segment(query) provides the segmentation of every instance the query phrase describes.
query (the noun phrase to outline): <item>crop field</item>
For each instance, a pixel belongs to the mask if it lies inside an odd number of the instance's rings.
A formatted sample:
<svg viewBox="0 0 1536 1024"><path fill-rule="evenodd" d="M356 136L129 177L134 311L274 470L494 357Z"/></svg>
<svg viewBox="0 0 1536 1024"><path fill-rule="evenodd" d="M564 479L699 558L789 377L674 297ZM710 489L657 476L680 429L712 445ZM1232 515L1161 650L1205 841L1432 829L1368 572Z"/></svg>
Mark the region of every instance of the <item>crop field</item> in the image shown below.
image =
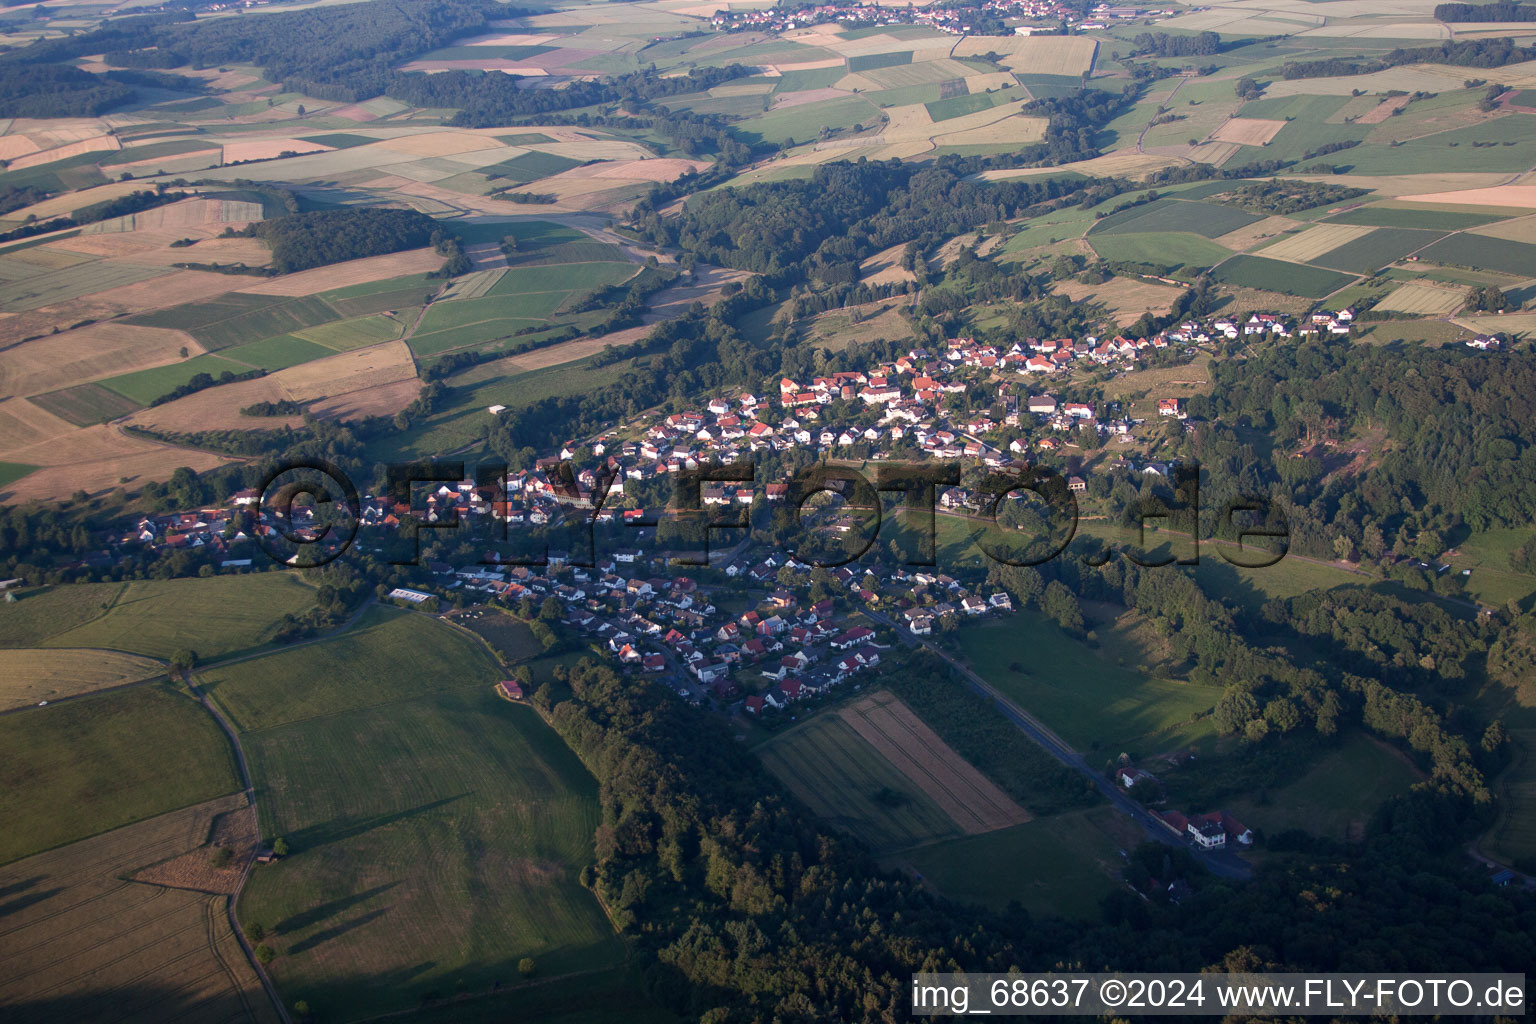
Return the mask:
<svg viewBox="0 0 1536 1024"><path fill-rule="evenodd" d="M1355 280L1353 276L1326 269L1279 261L1251 255L1237 255L1214 269L1213 275L1215 279L1224 283L1276 291L1311 298L1320 298Z"/></svg>
<svg viewBox="0 0 1536 1024"><path fill-rule="evenodd" d="M766 768L807 807L834 826L863 840L876 850L896 849L962 834L960 828L948 814L840 717L823 714L756 749Z"/></svg>
<svg viewBox="0 0 1536 1024"><path fill-rule="evenodd" d="M18 601L0 603L0 647L39 647L48 638L104 615L128 586L123 583L86 583L61 585L11 591L18 596Z"/></svg>
<svg viewBox="0 0 1536 1024"><path fill-rule="evenodd" d="M55 588L3 609L26 608L31 601L39 601L38 616L58 604L68 608L79 622L32 644L54 648L104 648L165 659L181 648L190 648L204 660L250 649L269 641L283 615L305 611L314 603L314 591L294 576L280 571L245 575L134 582L112 587L120 592L114 600L108 593L81 585ZM88 591L78 599L68 593L78 586Z"/></svg>
<svg viewBox="0 0 1536 1024"><path fill-rule="evenodd" d="M1474 234L1525 243L1536 243L1536 216L1526 215L1474 228L1472 232Z"/></svg>
<svg viewBox="0 0 1536 1024"><path fill-rule="evenodd" d="M149 679L164 673L164 666L157 661L123 652L83 649L32 649L0 648L0 710L36 705L41 701L53 701L120 685Z"/></svg>
<svg viewBox="0 0 1536 1024"><path fill-rule="evenodd" d="M290 335L282 335L221 350L220 358L231 360L251 367L273 371L278 370L335 354L334 350L308 340Z"/></svg>
<svg viewBox="0 0 1536 1024"><path fill-rule="evenodd" d="M356 707L247 734L267 833L285 836L294 854L255 873L240 902L241 918L263 923L279 956L269 968L287 999L306 999L320 1014L356 1016L415 1007L426 990L450 990L460 981L473 991L518 980L517 961L532 956L542 977L617 964L625 953L597 903L578 883L577 872L593 858L593 833L599 823L596 783L572 753L531 708L513 705L493 695L494 664L485 651L447 628L417 616L435 630L427 650L387 671L404 683L388 706ZM379 677L371 664L328 665L359 704ZM450 682L458 692L429 693L438 679Z"/></svg>
<svg viewBox="0 0 1536 1024"><path fill-rule="evenodd" d="M228 741L209 714L191 698L163 683L77 698L0 717L0 748L8 752L0 767L0 812L9 825L0 838L0 864L162 813L235 791L238 785Z"/></svg>
<svg viewBox="0 0 1536 1024"><path fill-rule="evenodd" d="M904 777L935 801L966 834L977 834L1029 821L1030 815L998 787L957 754L894 695L879 692L840 710L838 715L864 740L882 754Z"/></svg>
<svg viewBox="0 0 1536 1024"><path fill-rule="evenodd" d="M162 396L189 382L193 376L204 372L215 378L225 372L238 374L249 370L250 366L212 354L197 355L179 363L143 370L103 380L99 384L131 401L146 406Z"/></svg>
<svg viewBox="0 0 1536 1024"><path fill-rule="evenodd" d="M1169 232L1190 232L1212 239L1265 218L1231 206L1186 201L1179 199L1165 199L1110 215L1099 220L1089 234L1091 238L1106 234Z"/></svg>
<svg viewBox="0 0 1536 1024"><path fill-rule="evenodd" d="M276 1024L278 1019L227 922L223 896L127 880L136 869L200 850L217 815L246 804L240 796L201 802L0 867L0 889L8 898L0 925L0 948L6 949L6 970L0 978L0 1014L14 1021L47 1019L112 1020L127 1024L149 1024L176 1019Z"/></svg>
<svg viewBox="0 0 1536 1024"><path fill-rule="evenodd" d="M110 261L96 261L0 285L0 309L11 311L28 311L71 301L90 294L159 277L171 273L169 268Z"/></svg>
<svg viewBox="0 0 1536 1024"><path fill-rule="evenodd" d="M1402 228L1375 228L1368 234L1332 249L1314 261L1319 265L1352 272L1369 274L1433 243L1440 234L1436 232Z"/></svg>
<svg viewBox="0 0 1536 1024"><path fill-rule="evenodd" d="M1421 207L1376 205L1349 210L1329 217L1327 223L1451 231L1477 227L1504 219L1500 214L1428 209Z"/></svg>
<svg viewBox="0 0 1536 1024"><path fill-rule="evenodd" d="M996 908L1016 900L1033 914L1057 914L1080 919L1098 919L1102 899L1116 888L1121 864L1117 851L1138 839L1126 836L1114 812L1103 807L1051 816L984 835L945 840L900 855L899 860L919 872L925 885L954 900Z"/></svg>
<svg viewBox="0 0 1536 1024"><path fill-rule="evenodd" d="M1265 146L1287 125L1287 121L1248 117L1229 118L1210 136L1217 141L1257 147Z"/></svg>
<svg viewBox="0 0 1536 1024"><path fill-rule="evenodd" d="M1001 55L1001 63L1011 71L1024 75L1079 76L1092 70L1097 50L1097 41L1083 36L1049 38L1045 37L995 36L965 36L954 46L953 55L958 58L996 52Z"/></svg>
<svg viewBox="0 0 1536 1024"><path fill-rule="evenodd" d="M479 635L496 653L504 663L511 665L537 658L544 653L544 649L525 622L505 612L494 609L469 611L455 616L453 621Z"/></svg>
<svg viewBox="0 0 1536 1024"><path fill-rule="evenodd" d="M163 327L186 331L210 351L284 334L338 319L337 311L320 299L312 297L286 297L235 291L213 299L183 305L127 318L125 323L154 327Z"/></svg>
<svg viewBox="0 0 1536 1024"><path fill-rule="evenodd" d="M503 677L495 661L476 641L423 615L381 607L370 609L355 627L343 634L293 651L280 650L256 659L198 673L208 692L242 731L255 731L480 683L489 687ZM445 661L455 666L452 672L436 672L434 668Z"/></svg>
<svg viewBox="0 0 1536 1024"><path fill-rule="evenodd" d="M1378 303L1376 308L1387 311L1394 311L1427 316L1445 316L1453 313L1466 302L1465 290L1455 290L1425 282L1409 282L1398 287Z"/></svg>
<svg viewBox="0 0 1536 1024"><path fill-rule="evenodd" d="M1232 797L1225 808L1245 824L1271 835L1293 828L1342 841L1361 835L1370 816L1388 799L1403 794L1424 777L1403 754L1363 734L1353 731L1290 783L1268 791L1262 804L1247 795Z"/></svg>
<svg viewBox="0 0 1536 1024"><path fill-rule="evenodd" d="M1133 758L1206 742L1214 738L1214 727L1203 715L1220 697L1219 689L1150 676L1112 662L1064 634L1051 623L1018 617L1002 625L967 626L960 631L960 647L966 659L982 677L1043 721L1081 751L1131 752ZM1018 663L1023 671L1014 671L1008 666Z"/></svg>
<svg viewBox="0 0 1536 1024"><path fill-rule="evenodd" d="M1097 235L1092 238L1092 247L1100 256L1108 260L1140 263L1155 266L1176 266L1189 270L1210 267L1230 256L1232 252L1202 236L1190 232L1157 232Z"/></svg>
<svg viewBox="0 0 1536 1024"><path fill-rule="evenodd" d="M1425 261L1499 271L1524 277L1536 272L1536 245L1498 238L1462 233L1449 236L1433 244L1419 255Z"/></svg>
<svg viewBox="0 0 1536 1024"><path fill-rule="evenodd" d="M738 129L744 140L752 144L781 144L789 140L799 143L816 140L824 127L848 129L857 124L872 125L878 120L877 109L864 98L850 97L845 99L793 107L770 112L741 125Z"/></svg>
<svg viewBox="0 0 1536 1024"><path fill-rule="evenodd" d="M349 320L336 321L297 331L293 336L314 342L333 351L346 351L397 339L405 328L400 319L380 313Z"/></svg>
<svg viewBox="0 0 1536 1024"><path fill-rule="evenodd" d="M1368 236L1374 231L1373 227L1329 222L1309 227L1258 250L1266 258L1281 259L1300 263L1315 260L1337 248Z"/></svg>

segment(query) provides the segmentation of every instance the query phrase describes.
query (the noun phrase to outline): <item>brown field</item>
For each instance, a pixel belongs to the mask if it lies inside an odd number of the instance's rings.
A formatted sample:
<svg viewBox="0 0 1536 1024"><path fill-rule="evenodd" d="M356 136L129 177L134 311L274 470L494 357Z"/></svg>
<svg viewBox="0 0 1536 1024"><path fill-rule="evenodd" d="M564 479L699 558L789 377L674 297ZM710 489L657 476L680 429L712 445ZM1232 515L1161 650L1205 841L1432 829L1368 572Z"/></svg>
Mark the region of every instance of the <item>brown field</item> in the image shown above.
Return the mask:
<svg viewBox="0 0 1536 1024"><path fill-rule="evenodd" d="M467 132L449 131L435 131L422 134L414 134L384 141L376 144L381 148L423 157L445 156L476 151L507 148L505 144L494 138Z"/></svg>
<svg viewBox="0 0 1536 1024"><path fill-rule="evenodd" d="M0 490L0 501L61 500L82 489L92 493L109 490L123 485L136 487L151 479L164 479L182 465L201 472L231 460L206 452L176 448L126 436L108 424L78 429L49 441L8 452L6 460L43 467Z"/></svg>
<svg viewBox="0 0 1536 1024"><path fill-rule="evenodd" d="M1032 816L951 749L896 696L882 692L863 699L839 711L839 716L916 786L933 799L968 834L983 833L1029 821Z"/></svg>
<svg viewBox="0 0 1536 1024"><path fill-rule="evenodd" d="M953 132L940 132L933 135L933 143L938 146L983 144L988 145L1016 145L1038 141L1043 138L1047 122L1046 118L1015 115L991 123ZM941 122L944 126L950 122Z"/></svg>
<svg viewBox="0 0 1536 1024"><path fill-rule="evenodd" d="M1078 75L1089 70L1093 62L1097 44L1095 40L1082 36L1060 37L1019 37L973 36L963 38L953 47L952 56L974 56L992 52L1000 53L1002 63L1012 71L1033 74ZM910 49L910 45L899 45L893 49Z"/></svg>
<svg viewBox="0 0 1536 1024"><path fill-rule="evenodd" d="M105 134L29 154L11 160L8 169L14 171L41 165L85 153L118 150L120 145L116 137Z"/></svg>
<svg viewBox="0 0 1536 1024"><path fill-rule="evenodd" d="M273 374L259 378L208 388L164 404L135 412L126 419L127 424L167 433L187 433L218 430L269 430L284 427L299 428L302 424L302 416L250 417L242 415L240 410L257 402L273 402L289 400L289 394Z"/></svg>
<svg viewBox="0 0 1536 1024"><path fill-rule="evenodd" d="M161 663L149 658L117 651L92 649L0 649L0 710L29 706L163 675L165 670Z"/></svg>
<svg viewBox="0 0 1536 1024"><path fill-rule="evenodd" d="M0 397L37 394L137 370L181 361L180 349L186 348L188 355L202 354L203 348L188 334L175 330L114 323L97 323L0 350Z"/></svg>
<svg viewBox="0 0 1536 1024"><path fill-rule="evenodd" d="M126 1024L144 1024L175 1019L275 1024L278 1018L232 932L225 911L226 897L126 880L135 872L204 847L217 816L245 808L244 797L235 795L178 810L0 867L0 890L9 897L0 925L0 1014L11 1020L112 1020Z"/></svg>
<svg viewBox="0 0 1536 1024"><path fill-rule="evenodd" d="M1528 243L1536 243L1536 215L1496 223L1471 229L1469 233ZM1532 268L1532 273L1536 273L1536 268Z"/></svg>
<svg viewBox="0 0 1536 1024"><path fill-rule="evenodd" d="M22 135L6 135L0 137L0 160L11 160L37 152L40 147L30 139Z"/></svg>
<svg viewBox="0 0 1536 1024"><path fill-rule="evenodd" d="M1166 155L1142 154L1129 150L1122 150L1087 160L1068 163L1053 167L986 170L979 173L978 177L984 180L997 181L1059 173L1063 170L1074 170L1089 176L1134 176L1147 174L1163 168L1184 163L1184 161Z"/></svg>
<svg viewBox="0 0 1536 1024"><path fill-rule="evenodd" d="M864 260L860 267L863 281L868 284L900 283L915 280L915 272L901 268L900 262L905 249L905 243L899 243Z"/></svg>
<svg viewBox="0 0 1536 1024"><path fill-rule="evenodd" d="M1234 143L1250 146L1263 146L1269 143L1287 123L1283 120L1234 117L1224 122L1210 137L1217 141Z"/></svg>
<svg viewBox="0 0 1536 1024"><path fill-rule="evenodd" d="M1373 190L1381 197L1401 200L1406 195L1414 193L1478 189L1499 185L1510 180L1509 174L1485 172L1447 172L1443 173L1400 175L1349 175L1351 186ZM1338 183L1333 176L1299 175L1298 180Z"/></svg>
<svg viewBox="0 0 1536 1024"><path fill-rule="evenodd" d="M442 257L429 247L320 267L252 284L241 284L239 290L245 293L293 297L306 296L330 290L437 270L442 266Z"/></svg>
<svg viewBox="0 0 1536 1024"><path fill-rule="evenodd" d="M115 173L145 169L163 170L169 172L180 170L194 161L199 161L202 166L215 166L222 160L222 148L212 147L208 149L192 151L168 157L153 157L117 164L112 167Z"/></svg>
<svg viewBox="0 0 1536 1024"><path fill-rule="evenodd" d="M217 811L209 824L204 845L140 869L131 876L131 881L179 889L188 889L206 893L232 895L237 893L244 864L258 853L260 840L259 825L255 811L241 796L233 796L214 802L229 809ZM232 850L233 858L224 868L215 867L210 857L211 847L224 847Z"/></svg>
<svg viewBox="0 0 1536 1024"><path fill-rule="evenodd" d="M1472 188L1456 191L1446 191L1398 196L1399 200L1411 202L1454 204L1458 205L1527 208L1536 209L1536 185L1504 185L1495 187Z"/></svg>
<svg viewBox="0 0 1536 1024"><path fill-rule="evenodd" d="M1407 105L1410 100L1410 96L1400 96L1386 99L1367 112L1356 119L1356 123L1363 124L1379 124L1384 122L1393 115L1395 111L1401 109Z"/></svg>
<svg viewBox="0 0 1536 1024"><path fill-rule="evenodd" d="M23 219L31 214L41 220L68 215L76 210L88 205L121 196L144 188L144 182L130 181L108 183L83 191L58 195L8 214L6 219Z"/></svg>
<svg viewBox="0 0 1536 1024"><path fill-rule="evenodd" d="M387 384L383 384L357 390L319 401L310 406L310 411L319 417L333 419L346 420L379 415L391 415L411 404L421 392L421 382L414 377Z"/></svg>
<svg viewBox="0 0 1536 1024"><path fill-rule="evenodd" d="M1085 285L1074 280L1060 281L1054 287L1054 292L1067 295L1074 303L1087 299L1105 304L1114 314L1117 324L1123 326L1134 322L1148 311L1160 317L1171 312L1173 302L1183 292L1182 288L1117 276L1099 285Z"/></svg>
<svg viewBox="0 0 1536 1024"><path fill-rule="evenodd" d="M702 171L710 166L709 162L684 159L656 158L652 159L625 161L613 161L595 165L594 177L657 182L670 182L690 172Z"/></svg>
<svg viewBox="0 0 1536 1024"><path fill-rule="evenodd" d="M1314 259L1345 244L1368 235L1376 229L1366 226L1343 224L1323 224L1308 228L1260 250L1261 254L1266 257L1297 262L1304 262Z"/></svg>
<svg viewBox="0 0 1536 1024"><path fill-rule="evenodd" d="M282 370L274 374L293 400L303 402L415 378L415 366L408 345L403 341L392 341L319 359Z"/></svg>
<svg viewBox="0 0 1536 1024"><path fill-rule="evenodd" d="M1233 142L1206 142L1191 148L1174 146L1158 147L1147 147L1147 152L1166 157L1174 157L1187 154L1189 159L1219 167L1241 151L1240 144Z"/></svg>
<svg viewBox="0 0 1536 1024"><path fill-rule="evenodd" d="M1218 244L1235 251L1245 251L1262 242L1302 226L1302 222L1281 216L1272 216L1265 219L1235 230L1213 240Z"/></svg>
<svg viewBox="0 0 1536 1024"><path fill-rule="evenodd" d="M1418 314L1430 316L1444 316L1456 312L1466 301L1465 289L1453 289L1424 282L1413 281L1403 284L1379 301L1376 308L1384 310Z"/></svg>
<svg viewBox="0 0 1536 1024"><path fill-rule="evenodd" d="M21 398L8 398L0 402L0 453L5 453L33 446L63 435L77 429L74 425Z"/></svg>
<svg viewBox="0 0 1536 1024"><path fill-rule="evenodd" d="M244 161L274 159L286 152L300 154L331 151L334 147L298 139L285 138L283 139L255 139L228 143L223 146L223 163L228 164Z"/></svg>
<svg viewBox="0 0 1536 1024"><path fill-rule="evenodd" d="M177 270L151 279L94 293L74 304L45 307L60 312L63 317L73 322L87 316L101 317L159 309L214 297L235 290L246 290L242 284L254 278L205 271Z"/></svg>

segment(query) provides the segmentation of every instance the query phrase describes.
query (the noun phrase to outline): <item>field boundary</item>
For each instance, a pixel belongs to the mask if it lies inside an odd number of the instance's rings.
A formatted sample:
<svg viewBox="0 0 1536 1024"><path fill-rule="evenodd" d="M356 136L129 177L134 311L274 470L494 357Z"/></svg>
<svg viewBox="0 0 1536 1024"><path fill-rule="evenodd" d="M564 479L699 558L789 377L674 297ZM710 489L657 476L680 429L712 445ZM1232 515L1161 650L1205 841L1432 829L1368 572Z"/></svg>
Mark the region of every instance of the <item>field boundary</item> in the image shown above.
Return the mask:
<svg viewBox="0 0 1536 1024"><path fill-rule="evenodd" d="M976 835L1032 820L1032 816L1001 789L955 751L894 694L882 691L838 710L838 716L906 778L935 801L965 834Z"/></svg>

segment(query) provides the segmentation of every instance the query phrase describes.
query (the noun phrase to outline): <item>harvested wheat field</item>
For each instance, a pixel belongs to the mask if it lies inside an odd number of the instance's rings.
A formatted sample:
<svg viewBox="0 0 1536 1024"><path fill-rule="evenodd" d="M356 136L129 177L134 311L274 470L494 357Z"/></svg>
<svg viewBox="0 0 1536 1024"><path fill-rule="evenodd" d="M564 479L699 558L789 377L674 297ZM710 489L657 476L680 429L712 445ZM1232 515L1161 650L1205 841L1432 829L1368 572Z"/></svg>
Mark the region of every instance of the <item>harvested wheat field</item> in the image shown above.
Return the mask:
<svg viewBox="0 0 1536 1024"><path fill-rule="evenodd" d="M1168 146L1164 147L1147 147L1146 152L1169 157L1176 157L1180 155L1186 155L1192 160L1218 167L1222 166L1229 160L1240 152L1242 147L1238 143L1224 142L1206 142L1193 147Z"/></svg>
<svg viewBox="0 0 1536 1024"><path fill-rule="evenodd" d="M594 177L637 181L660 182L670 182L690 172L699 172L711 166L707 161L665 158L655 158L642 160L614 161L594 165Z"/></svg>
<svg viewBox="0 0 1536 1024"><path fill-rule="evenodd" d="M315 416L328 419L347 420L370 416L391 415L408 406L419 396L421 389L420 381L413 377L388 384L376 385L318 401L310 405L309 409Z"/></svg>
<svg viewBox="0 0 1536 1024"><path fill-rule="evenodd" d="M208 856L205 845L216 818L247 806L238 794L177 810L0 867L0 891L15 895L0 923L0 948L6 949L6 970L0 976L0 1012L21 1020L21 1008L67 991L69 1020L107 1019L132 1024L178 1019L275 1024L278 1018L232 932L224 910L226 896L128 881L134 872L197 850Z"/></svg>
<svg viewBox="0 0 1536 1024"><path fill-rule="evenodd" d="M960 145L995 145L1004 146L1021 145L1042 140L1047 124L1047 119L1016 114L994 122L953 132L935 132L932 139L934 144L943 146ZM951 122L942 122L945 126Z"/></svg>
<svg viewBox="0 0 1536 1024"><path fill-rule="evenodd" d="M1224 122L1210 137L1217 141L1234 143L1250 146L1265 146L1288 124L1283 120L1234 117Z"/></svg>
<svg viewBox="0 0 1536 1024"><path fill-rule="evenodd" d="M1527 243L1536 244L1536 214L1469 229L1469 233ZM1532 268L1532 273L1536 275L1536 268Z"/></svg>
<svg viewBox="0 0 1536 1024"><path fill-rule="evenodd" d="M431 248L421 248L320 267L246 285L242 284L239 289L243 293L290 297L302 297L325 291L438 270L444 259Z"/></svg>
<svg viewBox="0 0 1536 1024"><path fill-rule="evenodd" d="M105 134L22 156L10 161L8 170L15 171L45 164L86 153L112 151L120 150L120 144L116 137Z"/></svg>
<svg viewBox="0 0 1536 1024"><path fill-rule="evenodd" d="M40 147L30 139L22 135L6 135L0 137L0 160L12 161L18 158L38 151Z"/></svg>
<svg viewBox="0 0 1536 1024"><path fill-rule="evenodd" d="M1075 76L1091 71L1096 53L1097 41L1084 36L1026 37L969 36L963 38L953 46L952 57L977 56L995 52L1001 54L1001 63L1012 71L1021 73Z"/></svg>
<svg viewBox="0 0 1536 1024"><path fill-rule="evenodd" d="M247 161L275 159L285 154L300 155L308 153L332 151L334 147L310 141L288 138L275 139L255 139L226 143L223 147L223 163L228 164Z"/></svg>
<svg viewBox="0 0 1536 1024"><path fill-rule="evenodd" d="M204 893L232 895L238 891L244 867L258 853L260 846L260 830L255 809L238 795L217 800L217 809L209 823L204 845L140 869L131 876L131 881L179 889L188 889ZM229 861L220 868L210 854L219 847L230 851Z"/></svg>
<svg viewBox="0 0 1536 1024"><path fill-rule="evenodd" d="M274 416L252 417L243 415L239 410L259 402L275 402L291 400L291 396L273 374L263 377L207 388L163 404L132 413L125 421L128 425L146 428L164 433L186 433L223 430L271 430L287 427L296 429L303 424L302 416Z"/></svg>
<svg viewBox="0 0 1536 1024"><path fill-rule="evenodd" d="M49 441L77 429L74 425L21 398L8 398L0 402L0 455Z"/></svg>
<svg viewBox="0 0 1536 1024"><path fill-rule="evenodd" d="M1399 96L1385 99L1370 110L1356 119L1356 124L1379 124L1384 122L1409 103L1411 96Z"/></svg>
<svg viewBox="0 0 1536 1024"><path fill-rule="evenodd" d="M1466 294L1464 290L1438 286L1427 282L1409 282L1399 287L1379 301L1376 308L1384 310L1431 316L1445 316L1455 312L1466 302Z"/></svg>
<svg viewBox="0 0 1536 1024"><path fill-rule="evenodd" d="M488 136L456 131L434 131L421 134L407 135L377 143L377 147L421 157L436 157L487 150L510 148L496 139Z"/></svg>
<svg viewBox="0 0 1536 1024"><path fill-rule="evenodd" d="M178 362L184 349L188 356L203 353L203 349L192 336L181 331L108 322L99 323L34 340L0 350L0 397L37 394L133 371Z"/></svg>
<svg viewBox="0 0 1536 1024"><path fill-rule="evenodd" d="M227 463L228 459L207 452L177 448L129 437L107 424L78 429L51 440L5 453L5 460L42 467L0 490L0 499L15 502L31 500L60 500L81 489L94 494L124 485L137 487L150 480L164 480L183 465L199 472Z"/></svg>
<svg viewBox="0 0 1536 1024"><path fill-rule="evenodd" d="M916 277L914 272L901 267L900 263L905 249L905 243L899 243L864 260L860 265L861 279L864 283L874 285L915 281Z"/></svg>
<svg viewBox="0 0 1536 1024"><path fill-rule="evenodd" d="M1258 221L1213 239L1217 244L1235 251L1245 251L1265 241L1303 226L1303 222L1294 220L1283 216L1271 216Z"/></svg>
<svg viewBox="0 0 1536 1024"><path fill-rule="evenodd" d="M415 379L415 365L408 346L404 341L392 341L315 360L282 370L274 375L290 395L291 400L304 402L386 384Z"/></svg>
<svg viewBox="0 0 1536 1024"><path fill-rule="evenodd" d="M1408 202L1437 203L1476 206L1514 207L1536 209L1536 185L1504 185L1500 186L1398 196L1400 200Z"/></svg>
<svg viewBox="0 0 1536 1024"><path fill-rule="evenodd" d="M987 832L1029 821L1032 816L954 751L893 694L879 692L840 710L839 716L905 776L929 796L969 835Z"/></svg>
<svg viewBox="0 0 1536 1024"><path fill-rule="evenodd" d="M263 218L263 209L259 202L217 198L190 198L172 204L87 226L82 233L127 232L148 229L177 229L194 227L217 228L221 230L227 224L240 226Z"/></svg>
<svg viewBox="0 0 1536 1024"><path fill-rule="evenodd" d="M1143 154L1128 150L1122 150L1087 160L1068 163L1052 167L986 170L976 176L983 180L995 181L1061 173L1066 170L1076 171L1089 176L1136 176L1150 173L1171 166L1179 165L1186 162L1174 157L1149 153Z"/></svg>
<svg viewBox="0 0 1536 1024"><path fill-rule="evenodd" d="M253 279L237 275L195 270L176 270L150 279L120 286L89 295L89 303L113 314L143 312L203 300L235 290L244 290L243 283Z"/></svg>
<svg viewBox="0 0 1536 1024"><path fill-rule="evenodd" d="M1138 280L1122 276L1116 276L1101 284L1088 285L1072 280L1058 281L1053 288L1056 293L1066 295L1075 303L1087 299L1104 304L1110 308L1119 327L1133 323L1148 311L1156 316L1164 316L1171 312L1172 304L1183 292L1181 288Z"/></svg>
<svg viewBox="0 0 1536 1024"><path fill-rule="evenodd" d="M1306 262L1317 258L1345 244L1359 239L1375 231L1373 227L1344 224L1319 224L1258 251L1264 256L1296 262Z"/></svg>
<svg viewBox="0 0 1536 1024"><path fill-rule="evenodd" d="M112 650L71 648L67 649L0 649L0 710L30 706L164 675L165 667L154 659Z"/></svg>

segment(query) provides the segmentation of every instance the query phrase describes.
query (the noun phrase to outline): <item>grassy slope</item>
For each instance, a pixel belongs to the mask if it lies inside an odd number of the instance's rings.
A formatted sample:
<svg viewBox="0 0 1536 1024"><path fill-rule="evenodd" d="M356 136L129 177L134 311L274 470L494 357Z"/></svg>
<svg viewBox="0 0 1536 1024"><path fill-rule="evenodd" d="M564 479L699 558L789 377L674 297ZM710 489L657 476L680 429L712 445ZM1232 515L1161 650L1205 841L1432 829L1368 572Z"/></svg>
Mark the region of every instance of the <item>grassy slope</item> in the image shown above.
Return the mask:
<svg viewBox="0 0 1536 1024"><path fill-rule="evenodd" d="M1189 720L1213 706L1219 694L1213 689L1151 676L1115 663L1033 615L1019 615L1003 623L964 627L959 634L961 650L975 671L1042 720L1080 750L1096 749L1111 756L1123 751L1138 757L1210 741L1215 733L1209 719ZM1008 666L1017 661L1025 671L1013 672Z"/></svg>
<svg viewBox="0 0 1536 1024"><path fill-rule="evenodd" d="M269 639L278 620L286 613L303 611L314 603L313 591L293 574L276 572L246 575L131 582L106 613L61 632L52 633L37 644L52 647L99 647L166 659L179 648L191 648L204 660L256 647ZM72 588L59 587L48 595L48 605L68 606L72 615L99 613L105 590L76 600L64 595Z"/></svg>
<svg viewBox="0 0 1536 1024"><path fill-rule="evenodd" d="M297 650L281 652L207 673L205 681L242 730L258 789L264 833L287 837L294 855L256 874L241 901L242 918L276 931L274 973L285 994L330 1015L351 1016L413 1007L427 991L444 995L518 981L517 960L531 955L544 976L618 963L624 953L597 904L578 886L575 872L592 858L592 834L598 822L595 782L533 710L500 701L490 688L502 672L485 649L469 637L423 615L377 608L347 634Z"/></svg>
<svg viewBox="0 0 1536 1024"><path fill-rule="evenodd" d="M87 697L0 718L0 817L7 825L0 833L0 863L235 791L238 784L228 743L210 716L190 698L163 684Z"/></svg>

